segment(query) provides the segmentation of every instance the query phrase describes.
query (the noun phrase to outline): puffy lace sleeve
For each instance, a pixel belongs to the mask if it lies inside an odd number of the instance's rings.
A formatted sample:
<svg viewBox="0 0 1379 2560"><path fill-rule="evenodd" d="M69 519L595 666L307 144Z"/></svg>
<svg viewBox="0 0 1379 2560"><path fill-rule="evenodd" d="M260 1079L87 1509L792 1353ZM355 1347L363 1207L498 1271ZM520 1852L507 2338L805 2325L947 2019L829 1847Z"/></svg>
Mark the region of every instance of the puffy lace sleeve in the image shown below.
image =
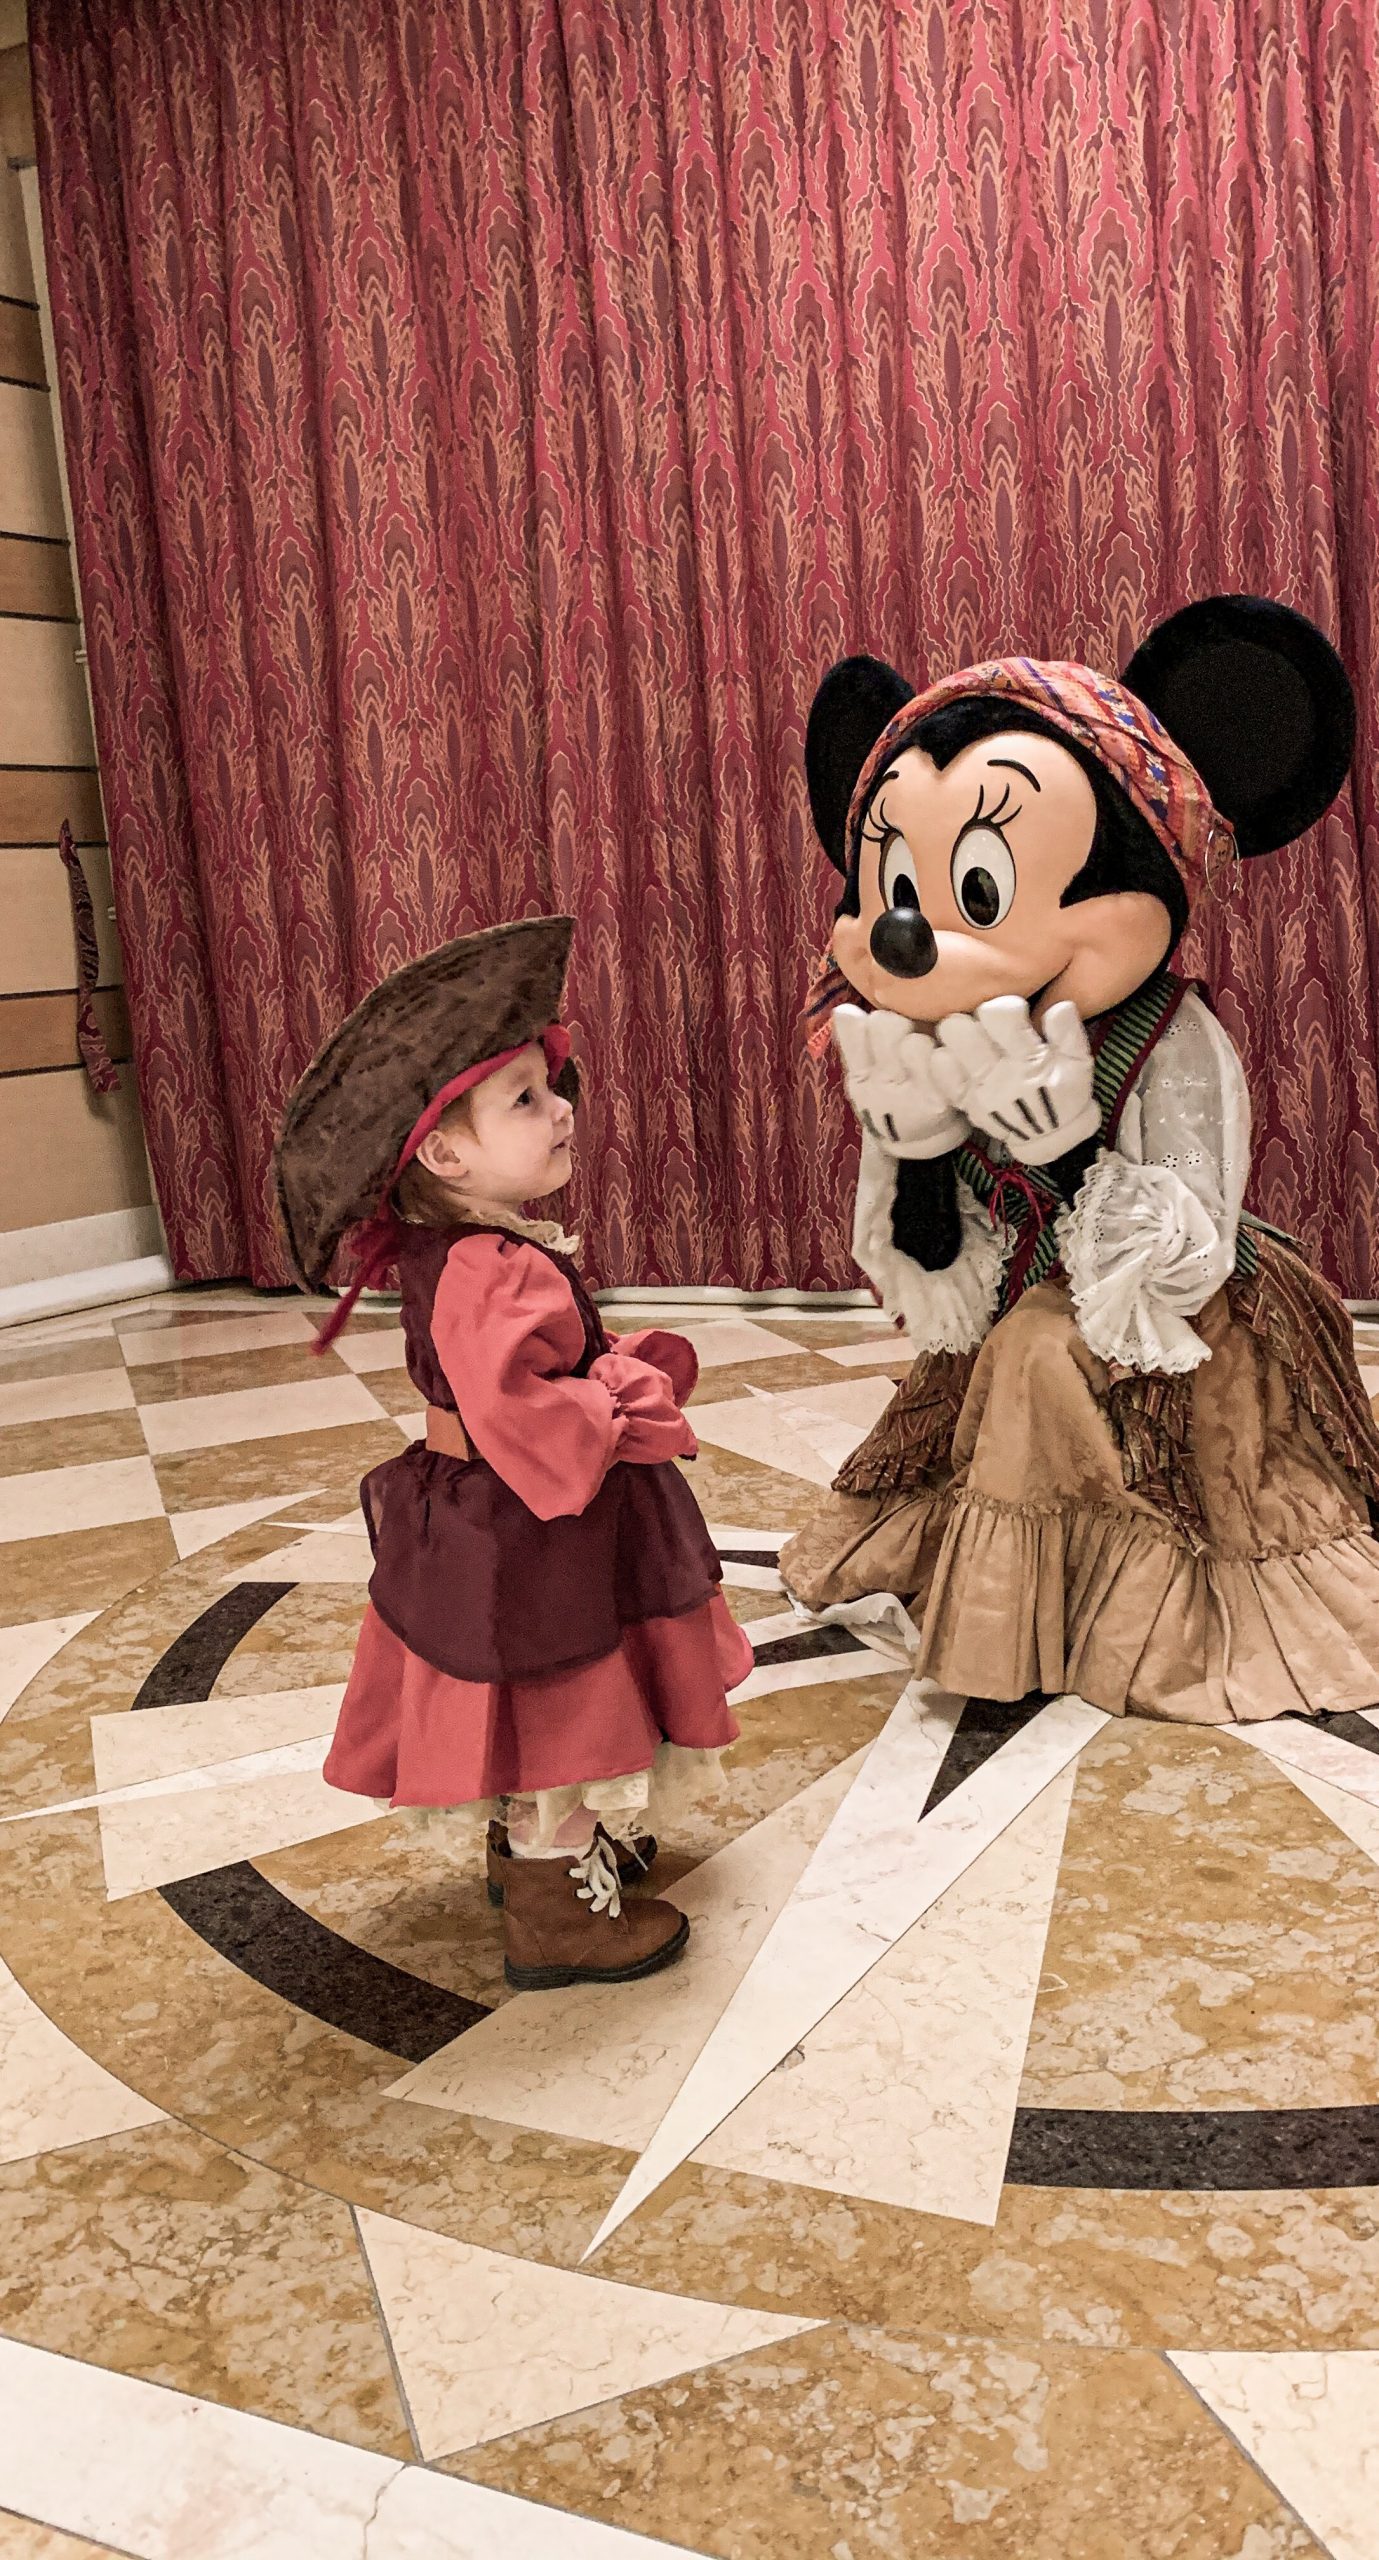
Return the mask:
<svg viewBox="0 0 1379 2560"><path fill-rule="evenodd" d="M1209 1351L1190 1321L1231 1275L1250 1156L1250 1107L1243 1071L1228 1036L1201 1000L1190 994L1148 1060L1125 1107L1116 1146L1097 1157L1059 1228L1061 1249L1081 1333L1091 1350L1108 1363L1136 1370L1183 1374L1207 1361Z"/></svg>
<svg viewBox="0 0 1379 2560"><path fill-rule="evenodd" d="M947 1269L930 1273L894 1246L891 1218L897 1180L896 1163L864 1131L852 1238L854 1259L875 1289L886 1313L903 1323L916 1352L967 1351L977 1347L991 1329L1003 1266L1003 1248L990 1220L965 1184L957 1184L963 1237L958 1257Z"/></svg>

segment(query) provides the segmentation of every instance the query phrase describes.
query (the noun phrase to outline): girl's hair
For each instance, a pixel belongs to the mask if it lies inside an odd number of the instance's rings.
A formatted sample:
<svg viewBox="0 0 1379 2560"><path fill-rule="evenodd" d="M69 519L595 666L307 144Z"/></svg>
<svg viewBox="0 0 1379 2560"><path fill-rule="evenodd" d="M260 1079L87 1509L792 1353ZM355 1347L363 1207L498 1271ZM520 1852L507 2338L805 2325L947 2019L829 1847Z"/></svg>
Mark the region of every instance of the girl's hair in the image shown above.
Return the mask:
<svg viewBox="0 0 1379 2560"><path fill-rule="evenodd" d="M463 1214L464 1205L455 1184L442 1178L416 1159L407 1165L394 1187L393 1198L400 1214L407 1223L436 1228L451 1228ZM459 1127L473 1133L472 1094L464 1093L448 1106L437 1125L447 1133Z"/></svg>
<svg viewBox="0 0 1379 2560"><path fill-rule="evenodd" d="M1170 954L1188 923L1188 902L1182 879L1152 830L1102 764L1089 752L1036 712L1014 709L1007 698L989 695L957 700L928 715L900 745L924 749L941 771L961 750L978 739L1019 729L1051 737L1075 759L1090 780L1096 804L1096 826L1085 863L1064 892L1060 904L1066 906L1121 891L1141 891L1158 899L1168 912L1171 925ZM861 909L857 863L853 861L837 914L856 915Z"/></svg>

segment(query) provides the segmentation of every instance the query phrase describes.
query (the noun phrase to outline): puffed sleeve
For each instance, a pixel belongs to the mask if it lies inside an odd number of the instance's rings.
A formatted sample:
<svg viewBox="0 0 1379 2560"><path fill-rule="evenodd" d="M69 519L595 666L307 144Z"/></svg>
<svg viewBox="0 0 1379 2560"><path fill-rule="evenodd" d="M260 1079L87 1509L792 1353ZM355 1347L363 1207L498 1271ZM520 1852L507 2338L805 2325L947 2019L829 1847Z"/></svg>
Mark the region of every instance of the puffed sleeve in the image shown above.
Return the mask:
<svg viewBox="0 0 1379 2560"><path fill-rule="evenodd" d="M1210 1358L1208 1348L1190 1321L1225 1283L1234 1268L1240 1214L1249 1170L1251 1111L1242 1067L1227 1034L1200 1000L1190 994L1146 1063L1124 1112L1116 1146L1096 1158L1060 1228L1060 1244L1080 1329L1090 1349L1107 1363L1139 1371L1185 1374Z"/></svg>
<svg viewBox="0 0 1379 2560"><path fill-rule="evenodd" d="M895 1247L892 1230L892 1210L897 1184L896 1162L864 1130L854 1215L852 1255L875 1289L885 1312L902 1323L916 1352L965 1352L978 1347L992 1327L1003 1267L1003 1245L988 1216L964 1182L957 1183L962 1242L953 1264L932 1273Z"/></svg>
<svg viewBox="0 0 1379 2560"><path fill-rule="evenodd" d="M649 1328L618 1337L613 1346L614 1355L634 1358L659 1370L667 1380L676 1404L683 1407L698 1382L699 1362L692 1345L682 1336L659 1328Z"/></svg>
<svg viewBox="0 0 1379 2560"><path fill-rule="evenodd" d="M624 1357L626 1376L618 1375L619 1354L607 1356L583 1380L571 1374L584 1353L584 1327L567 1281L545 1255L516 1238L489 1234L463 1238L451 1250L436 1293L430 1326L435 1349L473 1446L538 1518L578 1515L593 1500L614 1462L652 1463L695 1454L696 1443L660 1369Z"/></svg>

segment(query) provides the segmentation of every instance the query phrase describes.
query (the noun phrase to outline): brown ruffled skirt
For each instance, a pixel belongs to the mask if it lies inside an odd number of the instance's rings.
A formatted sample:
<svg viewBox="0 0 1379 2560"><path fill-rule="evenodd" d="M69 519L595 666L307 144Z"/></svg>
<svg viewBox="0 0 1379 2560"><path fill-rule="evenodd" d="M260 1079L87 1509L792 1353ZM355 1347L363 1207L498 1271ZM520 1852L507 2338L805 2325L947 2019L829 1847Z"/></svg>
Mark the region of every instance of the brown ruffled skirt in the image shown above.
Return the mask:
<svg viewBox="0 0 1379 2560"><path fill-rule="evenodd" d="M1268 1242L1256 1277L1232 1281L1195 1320L1212 1357L1184 1379L1114 1377L1083 1343L1062 1281L1032 1288L968 1361L922 1359L837 1481L828 1505L781 1555L786 1588L812 1611L897 1594L917 1629L917 1670L955 1692L1003 1700L1070 1691L1106 1711L1210 1724L1371 1707L1379 1702L1379 1431L1356 1368L1350 1326L1338 1299L1292 1255Z"/></svg>

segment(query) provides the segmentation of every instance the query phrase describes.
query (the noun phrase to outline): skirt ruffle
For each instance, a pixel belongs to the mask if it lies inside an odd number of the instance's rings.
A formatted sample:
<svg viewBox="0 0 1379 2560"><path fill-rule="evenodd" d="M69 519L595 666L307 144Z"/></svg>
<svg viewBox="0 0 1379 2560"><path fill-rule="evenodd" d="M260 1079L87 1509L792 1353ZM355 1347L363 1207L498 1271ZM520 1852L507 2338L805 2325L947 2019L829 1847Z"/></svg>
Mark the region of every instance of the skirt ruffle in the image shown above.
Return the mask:
<svg viewBox="0 0 1379 2560"><path fill-rule="evenodd" d="M506 1797L540 1795L569 1788L604 1790L608 1812L635 1810L636 1789L617 1794L621 1782L671 1767L665 1755L715 1756L739 1737L725 1692L744 1681L754 1664L750 1641L717 1593L689 1614L631 1625L614 1651L574 1669L509 1683L470 1682L436 1668L407 1647L370 1605L365 1613L324 1776L335 1787L401 1806L486 1806Z"/></svg>
<svg viewBox="0 0 1379 2560"><path fill-rule="evenodd" d="M1370 1528L1365 1487L1346 1473L1297 1395L1288 1369L1220 1296L1197 1320L1213 1355L1191 1378L1184 1451L1192 1472L1191 1534L1181 1486L1153 1489L1128 1465L1108 1374L1079 1337L1065 1289L1053 1282L1031 1292L986 1341L956 1422L950 1461L915 1492L836 1493L782 1552L781 1573L791 1595L811 1612L864 1620L886 1593L901 1599L912 1626L915 1669L955 1692L1016 1701L1034 1690L1075 1693L1103 1710L1210 1725L1360 1709L1379 1703L1379 1544Z"/></svg>

